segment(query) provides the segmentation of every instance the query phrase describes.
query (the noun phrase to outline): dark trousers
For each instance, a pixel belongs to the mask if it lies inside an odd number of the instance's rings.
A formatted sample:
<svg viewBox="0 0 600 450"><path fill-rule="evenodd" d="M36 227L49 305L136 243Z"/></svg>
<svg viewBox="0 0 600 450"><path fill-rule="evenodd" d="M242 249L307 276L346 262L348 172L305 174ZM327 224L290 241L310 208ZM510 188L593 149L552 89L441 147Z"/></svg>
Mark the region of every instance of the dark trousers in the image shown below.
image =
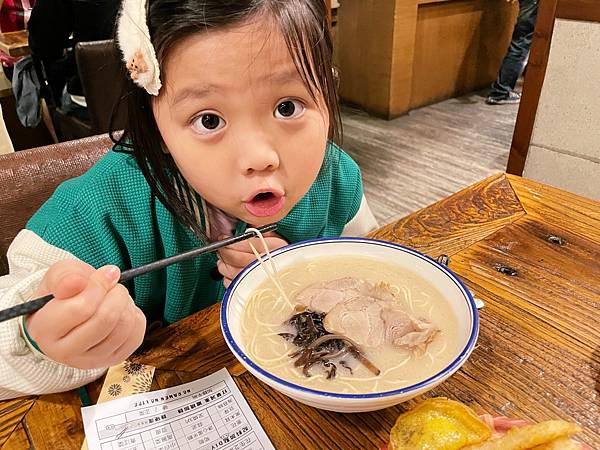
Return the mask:
<svg viewBox="0 0 600 450"><path fill-rule="evenodd" d="M514 88L527 60L536 22L538 6L538 0L519 0L519 13L513 33L511 42L507 52L502 62L497 80L493 83L489 96L498 99L507 98Z"/></svg>

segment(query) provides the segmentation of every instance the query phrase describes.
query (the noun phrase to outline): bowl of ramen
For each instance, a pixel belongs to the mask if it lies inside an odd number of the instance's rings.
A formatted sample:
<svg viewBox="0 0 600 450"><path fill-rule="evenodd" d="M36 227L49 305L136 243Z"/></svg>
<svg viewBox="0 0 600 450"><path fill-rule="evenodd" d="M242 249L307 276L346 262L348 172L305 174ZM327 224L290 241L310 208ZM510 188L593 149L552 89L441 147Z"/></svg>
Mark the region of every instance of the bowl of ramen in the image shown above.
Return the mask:
<svg viewBox="0 0 600 450"><path fill-rule="evenodd" d="M257 378L278 391L296 400L317 408L340 412L361 412L381 409L406 401L431 389L456 372L468 358L476 344L479 328L477 308L469 291L447 267L414 250L391 243L371 239L340 237L299 242L279 249L247 266L231 283L224 296L221 307L221 328L227 344L240 363Z"/></svg>

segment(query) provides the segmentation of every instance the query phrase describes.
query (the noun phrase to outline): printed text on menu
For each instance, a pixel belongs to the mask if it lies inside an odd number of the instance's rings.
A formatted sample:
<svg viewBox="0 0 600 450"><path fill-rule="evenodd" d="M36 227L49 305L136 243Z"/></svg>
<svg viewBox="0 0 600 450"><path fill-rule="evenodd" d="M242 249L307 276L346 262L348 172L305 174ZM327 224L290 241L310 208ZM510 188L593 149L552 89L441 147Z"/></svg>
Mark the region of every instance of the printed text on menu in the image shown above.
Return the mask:
<svg viewBox="0 0 600 450"><path fill-rule="evenodd" d="M190 450L270 450L274 448L226 369L221 370L200 380L164 390L135 395L82 409L85 432L90 450L173 450L177 449Z"/></svg>

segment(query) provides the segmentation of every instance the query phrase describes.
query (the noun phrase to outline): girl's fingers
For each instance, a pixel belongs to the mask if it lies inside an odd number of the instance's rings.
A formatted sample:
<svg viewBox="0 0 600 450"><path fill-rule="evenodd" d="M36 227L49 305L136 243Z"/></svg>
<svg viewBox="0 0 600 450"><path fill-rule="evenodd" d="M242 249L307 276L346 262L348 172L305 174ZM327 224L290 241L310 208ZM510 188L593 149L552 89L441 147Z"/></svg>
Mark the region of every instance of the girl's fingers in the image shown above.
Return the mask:
<svg viewBox="0 0 600 450"><path fill-rule="evenodd" d="M107 293L117 284L120 272L117 266L105 266L95 271L89 276L85 288L78 294L73 297L64 299L53 299L42 308L27 318L26 326L31 336L44 351L43 342L54 341L66 336L73 329L90 319L94 314Z"/></svg>
<svg viewBox="0 0 600 450"><path fill-rule="evenodd" d="M238 243L234 246L229 246L219 251L220 258L217 262L217 267L219 271L224 278L223 282L226 289L232 281L244 267L255 261L256 258L249 245L248 241ZM278 236L273 236L266 239L269 250L274 250L282 247L288 244L286 241ZM264 255L264 253L262 245L254 245L260 255Z"/></svg>
<svg viewBox="0 0 600 450"><path fill-rule="evenodd" d="M260 252L264 251L263 250L263 245L258 237L254 237L237 243L229 245L224 249L230 249L253 253L250 250L249 242ZM278 235L274 232L264 233L263 236L268 246L270 251L274 249L271 245L277 242L281 241L285 243L284 245L287 245L287 243L282 237ZM281 247L280 244L277 248Z"/></svg>
<svg viewBox="0 0 600 450"><path fill-rule="evenodd" d="M135 314L134 305L130 304L121 314L115 327L107 337L95 345L86 350L91 353L95 353L99 355L107 356L112 354L117 349L126 342L129 336L136 318Z"/></svg>
<svg viewBox="0 0 600 450"><path fill-rule="evenodd" d="M228 265L233 266L240 268L244 267L254 261L256 258L249 248L247 252L238 250L228 249L223 249L220 253L220 259Z"/></svg>
<svg viewBox="0 0 600 450"><path fill-rule="evenodd" d="M237 267L228 265L228 264L221 260L220 259L217 263L217 267L219 271L224 278L233 279L241 269Z"/></svg>
<svg viewBox="0 0 600 450"><path fill-rule="evenodd" d="M136 307L132 305L128 311L126 316L128 320L120 322L114 334L112 334L99 344L73 359L70 365L83 369L89 369L103 367L109 367L120 363L129 357L139 346L143 340L146 326L146 320L144 314Z"/></svg>
<svg viewBox="0 0 600 450"><path fill-rule="evenodd" d="M240 267L244 267L256 259L248 241L244 241L220 250L218 255L229 264ZM286 241L279 237L271 237L265 240L270 252L288 244ZM250 240L259 254L264 255L265 253L263 246L260 242L257 243Z"/></svg>
<svg viewBox="0 0 600 450"><path fill-rule="evenodd" d="M82 292L86 286L90 275L86 273L71 273L64 276L58 285L53 290L53 294L56 299L65 299L70 298Z"/></svg>
<svg viewBox="0 0 600 450"><path fill-rule="evenodd" d="M57 298L67 298L72 297L80 293L84 289L87 284L87 280L94 271L93 267L83 262L75 260L63 260L52 265L48 270L33 297L39 297L51 293Z"/></svg>
<svg viewBox="0 0 600 450"><path fill-rule="evenodd" d="M223 277L223 285L227 288L231 282L244 268L233 267L235 266L229 266L221 261L218 261L217 266L219 271Z"/></svg>
<svg viewBox="0 0 600 450"><path fill-rule="evenodd" d="M251 251L249 245L250 241L257 249L257 245L262 248L262 246L257 238L251 238L240 242L235 243L221 249L219 253L223 251L237 251L246 252Z"/></svg>
<svg viewBox="0 0 600 450"><path fill-rule="evenodd" d="M135 311L134 323L128 338L123 344L111 354L106 365L111 366L122 363L124 361L142 344L144 338L146 326L146 320L144 315L139 308L135 307L134 313Z"/></svg>
<svg viewBox="0 0 600 450"><path fill-rule="evenodd" d="M70 351L86 351L101 342L109 335L110 335L118 324L122 314L134 303L129 294L126 287L119 284L109 291L101 303L93 316L88 320L72 330L58 342L63 341L65 346L77 346Z"/></svg>

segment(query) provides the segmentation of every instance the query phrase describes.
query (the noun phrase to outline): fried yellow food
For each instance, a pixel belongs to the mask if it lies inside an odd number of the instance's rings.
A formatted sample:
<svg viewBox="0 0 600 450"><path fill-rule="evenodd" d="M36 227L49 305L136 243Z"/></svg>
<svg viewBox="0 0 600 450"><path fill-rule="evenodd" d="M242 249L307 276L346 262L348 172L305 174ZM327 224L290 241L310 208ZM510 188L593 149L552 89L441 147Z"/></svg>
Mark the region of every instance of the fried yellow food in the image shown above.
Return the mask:
<svg viewBox="0 0 600 450"><path fill-rule="evenodd" d="M534 447L532 450L582 450L582 445L568 438L560 438L551 442Z"/></svg>
<svg viewBox="0 0 600 450"><path fill-rule="evenodd" d="M444 398L432 398L422 402L412 409L400 415L391 431L390 436L389 450L458 450L468 445L483 442L491 436L491 430L470 408L461 403Z"/></svg>
<svg viewBox="0 0 600 450"><path fill-rule="evenodd" d="M568 437L582 430L577 424L559 420L551 420L536 424L513 428L500 438L477 444L467 446L462 450L523 450L535 448L541 445L548 444L558 439Z"/></svg>

